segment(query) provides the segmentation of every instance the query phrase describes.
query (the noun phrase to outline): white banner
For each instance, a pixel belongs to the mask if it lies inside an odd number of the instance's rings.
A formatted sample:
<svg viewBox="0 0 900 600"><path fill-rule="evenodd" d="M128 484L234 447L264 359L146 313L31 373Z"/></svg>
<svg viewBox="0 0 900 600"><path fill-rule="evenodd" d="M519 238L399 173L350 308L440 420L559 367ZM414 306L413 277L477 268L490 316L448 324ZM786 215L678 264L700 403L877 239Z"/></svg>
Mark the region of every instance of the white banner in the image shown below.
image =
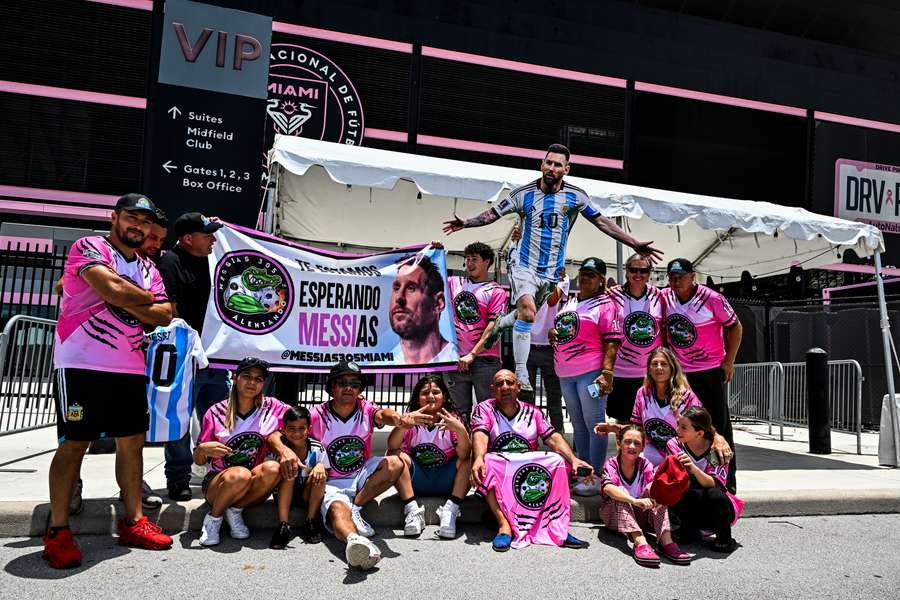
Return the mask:
<svg viewBox="0 0 900 600"><path fill-rule="evenodd" d="M835 165L835 216L846 219L872 224L884 232L900 233L900 206L897 201L900 190L900 167L838 158Z"/></svg>
<svg viewBox="0 0 900 600"><path fill-rule="evenodd" d="M341 359L353 360L369 372L445 370L456 366L458 355L448 291L444 251L425 246L364 255L340 254L298 245L255 231L230 225L218 230L210 267L212 287L201 339L211 364L233 365L248 355L268 360L276 370L325 371Z"/></svg>

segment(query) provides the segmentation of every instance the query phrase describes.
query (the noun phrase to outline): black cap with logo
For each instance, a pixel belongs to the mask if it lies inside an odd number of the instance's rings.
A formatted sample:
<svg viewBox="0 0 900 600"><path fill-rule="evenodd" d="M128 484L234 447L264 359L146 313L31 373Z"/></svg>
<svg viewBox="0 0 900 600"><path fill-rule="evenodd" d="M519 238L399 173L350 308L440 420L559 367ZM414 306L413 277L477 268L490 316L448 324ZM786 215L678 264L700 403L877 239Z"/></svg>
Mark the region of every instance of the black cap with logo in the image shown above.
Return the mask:
<svg viewBox="0 0 900 600"><path fill-rule="evenodd" d="M263 376L268 376L270 368L270 363L262 359L254 357L244 357L238 364L235 371L238 374L249 369L254 368L260 369L263 373Z"/></svg>
<svg viewBox="0 0 900 600"><path fill-rule="evenodd" d="M211 219L198 212L190 212L182 215L177 218L174 223L174 230L177 238L187 234L198 233L203 233L210 234L215 232L225 225L221 221Z"/></svg>
<svg viewBox="0 0 900 600"><path fill-rule="evenodd" d="M688 274L694 272L693 264L689 260L682 258L676 258L669 262L667 266L667 274Z"/></svg>
<svg viewBox="0 0 900 600"><path fill-rule="evenodd" d="M605 261L596 257L587 257L580 266L578 270L590 270L600 275L606 276L607 268Z"/></svg>
<svg viewBox="0 0 900 600"><path fill-rule="evenodd" d="M367 383L366 378L363 374L358 364L352 361L342 360L334 365L329 372L326 384L326 392L332 396L332 385L335 380L347 375L356 376L361 380L362 384L361 390L366 388Z"/></svg>
<svg viewBox="0 0 900 600"><path fill-rule="evenodd" d="M152 201L147 197L141 194L135 193L129 193L122 196L118 199L114 209L116 213L123 210L130 211L142 211L149 212L156 221L156 207Z"/></svg>

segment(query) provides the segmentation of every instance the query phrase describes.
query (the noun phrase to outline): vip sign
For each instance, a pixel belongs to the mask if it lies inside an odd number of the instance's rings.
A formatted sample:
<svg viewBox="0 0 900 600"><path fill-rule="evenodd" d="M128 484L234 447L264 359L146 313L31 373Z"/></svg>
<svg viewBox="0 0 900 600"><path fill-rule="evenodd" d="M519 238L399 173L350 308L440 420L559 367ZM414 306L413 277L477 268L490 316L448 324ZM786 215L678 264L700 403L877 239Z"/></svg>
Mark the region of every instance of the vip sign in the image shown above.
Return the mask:
<svg viewBox="0 0 900 600"><path fill-rule="evenodd" d="M885 232L900 233L900 206L897 201L900 190L900 166L896 166L842 159L837 159L835 167L835 215L842 218L872 224Z"/></svg>

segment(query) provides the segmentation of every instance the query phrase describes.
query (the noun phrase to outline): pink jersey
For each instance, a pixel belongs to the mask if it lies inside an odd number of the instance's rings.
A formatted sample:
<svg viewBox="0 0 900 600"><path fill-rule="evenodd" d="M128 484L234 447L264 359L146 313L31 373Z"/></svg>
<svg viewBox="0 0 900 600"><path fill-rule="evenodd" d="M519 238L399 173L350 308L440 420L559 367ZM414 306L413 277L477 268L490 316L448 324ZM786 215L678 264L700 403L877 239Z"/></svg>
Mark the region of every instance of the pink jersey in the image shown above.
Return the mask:
<svg viewBox="0 0 900 600"><path fill-rule="evenodd" d="M234 426L230 429L226 428L225 421L228 404L227 399L214 404L204 415L198 443L217 441L231 448L233 453L225 457L212 459L210 466L211 472L217 472L233 466L240 466L252 469L264 460L268 452L267 437L281 428L283 415L289 407L275 398L265 396L260 405L250 414L244 417L236 415Z"/></svg>
<svg viewBox="0 0 900 600"><path fill-rule="evenodd" d="M355 476L371 456L371 443L373 431L376 426L374 418L380 408L362 397L358 397L356 410L345 419L341 418L333 409L331 400L323 402L311 411L310 435L321 443L326 449L330 464L328 471L328 478L346 478Z"/></svg>
<svg viewBox="0 0 900 600"><path fill-rule="evenodd" d="M157 302L168 302L161 276L151 261L138 256L129 260L103 236L91 236L77 240L70 249L64 269L63 296L55 335L54 366L58 368L73 368L144 375L146 367L144 352L144 331L140 321L122 309L105 302L81 276L89 268L107 268L141 288L150 291Z"/></svg>
<svg viewBox="0 0 900 600"><path fill-rule="evenodd" d="M600 479L601 490L604 496L608 498L604 488L608 485L618 486L625 489L632 498L643 498L649 489L654 477L654 466L643 456L638 457L631 480L627 479L621 469L621 455L616 455L607 459L604 464Z"/></svg>
<svg viewBox="0 0 900 600"><path fill-rule="evenodd" d="M720 367L725 355L723 329L735 325L738 320L733 309L724 296L703 285L697 285L693 296L687 302L682 303L671 288L667 288L662 292L665 303L665 323L667 338L667 344L674 352L685 372L696 372Z"/></svg>
<svg viewBox="0 0 900 600"><path fill-rule="evenodd" d="M560 299L555 305L551 306L545 303L538 310L535 316L531 333L531 341L532 345L540 345L545 346L549 345L548 333L553 326L554 320L559 311L568 301L569 289L569 278L565 278L556 285L560 292Z"/></svg>
<svg viewBox="0 0 900 600"><path fill-rule="evenodd" d="M570 494L568 481L569 467L561 455L552 452L496 453L490 452L485 457L485 476L477 491L483 496L493 489L499 505L513 532L512 548L519 548L532 544L539 544L561 546L567 537L570 523Z"/></svg>
<svg viewBox="0 0 900 600"><path fill-rule="evenodd" d="M661 405L651 388L640 387L636 395L634 407L631 418L631 422L640 425L645 433L645 445L643 454L651 463L655 467L659 465L668 453L666 449L669 441L677 436L677 417L682 414L690 407L702 407L703 405L691 390L685 390L678 408L678 414L673 413L670 403L666 401Z"/></svg>
<svg viewBox="0 0 900 600"><path fill-rule="evenodd" d="M735 514L732 525L736 523L744 508L744 502L727 490L726 485L728 473L728 464L720 464L717 456L710 446L705 453L697 456L685 445L679 442L676 437L669 441L667 448L668 452L674 455L685 452L700 469L716 481L716 486L725 491L732 504ZM692 476L692 486L697 485Z"/></svg>
<svg viewBox="0 0 900 600"><path fill-rule="evenodd" d="M555 373L560 377L572 377L601 369L604 355L603 344L609 342L620 342L623 337L617 307L606 293L584 300L570 299L555 318L554 327L557 332L557 343L554 351Z"/></svg>
<svg viewBox="0 0 900 600"><path fill-rule="evenodd" d="M492 281L474 282L465 277L453 276L449 278L449 288L451 293L459 356L467 355L480 340L489 322L506 311L508 300L508 293L497 283ZM483 350L479 355L499 357L499 343L490 348Z"/></svg>
<svg viewBox="0 0 900 600"><path fill-rule="evenodd" d="M490 399L475 405L472 417L472 432L482 431L489 436L489 452L524 452L537 450L538 439L545 440L556 432L539 408L517 400L517 412L509 419L496 405L496 399Z"/></svg>
<svg viewBox="0 0 900 600"><path fill-rule="evenodd" d="M643 296L635 299L622 286L609 292L609 296L616 305L619 312L619 321L622 325L623 335L622 343L618 349L614 372L614 377L635 378L645 377L647 370L647 358L652 351L662 345L661 328L664 312L663 296L658 288L648 285Z"/></svg>
<svg viewBox="0 0 900 600"><path fill-rule="evenodd" d="M401 447L402 451L406 453L421 466L427 469L443 467L456 457L457 434L451 431L443 430L439 427L435 426L430 427L422 425L418 425L404 431Z"/></svg>

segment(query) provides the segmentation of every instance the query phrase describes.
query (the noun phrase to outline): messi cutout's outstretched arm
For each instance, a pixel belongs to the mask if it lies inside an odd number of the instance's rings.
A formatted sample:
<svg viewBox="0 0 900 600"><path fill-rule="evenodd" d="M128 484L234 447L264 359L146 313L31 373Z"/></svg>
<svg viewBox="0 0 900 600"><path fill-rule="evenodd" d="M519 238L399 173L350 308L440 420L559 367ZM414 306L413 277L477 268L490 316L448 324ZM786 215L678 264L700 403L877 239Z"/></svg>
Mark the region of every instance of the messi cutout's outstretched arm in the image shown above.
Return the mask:
<svg viewBox="0 0 900 600"><path fill-rule="evenodd" d="M480 227L490 224L498 220L501 216L492 208L491 208L470 219L463 220L454 215L453 219L443 222L443 232L448 235L465 228Z"/></svg>

